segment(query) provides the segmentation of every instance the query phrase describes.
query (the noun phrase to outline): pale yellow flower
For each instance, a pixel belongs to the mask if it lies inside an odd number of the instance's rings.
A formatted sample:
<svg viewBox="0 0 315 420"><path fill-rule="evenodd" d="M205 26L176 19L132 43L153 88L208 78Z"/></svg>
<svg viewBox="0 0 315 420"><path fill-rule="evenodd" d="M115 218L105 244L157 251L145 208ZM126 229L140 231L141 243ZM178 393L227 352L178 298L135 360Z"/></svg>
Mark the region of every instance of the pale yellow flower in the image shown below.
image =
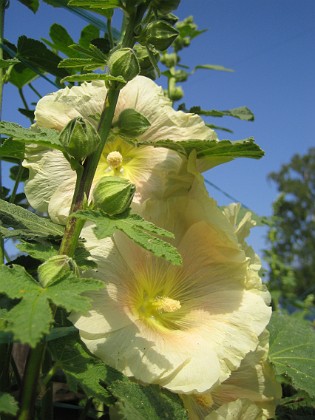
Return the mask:
<svg viewBox="0 0 315 420"><path fill-rule="evenodd" d="M155 194L162 195L168 178L173 174L177 173L182 164L182 160L176 152L163 148L155 148L151 146L145 146L134 147L112 129L109 139L103 151L95 176L93 185L104 176L121 176L127 178L136 185L135 201L138 203ZM150 123L148 129L138 137L138 141L154 141L168 139L173 141L195 139L206 140L217 139L214 131L208 128L199 116L174 110L170 102L163 94L163 90L151 80L142 76L138 76L131 81L121 90L113 122L114 126L122 110L133 109L145 116ZM75 185L76 175L61 152L37 146L29 146L23 163L30 171L29 179L26 183L25 191L30 204L40 211L47 211L54 222L63 223L68 215ZM83 117L96 126L104 105L107 90L103 82L99 81L63 89L44 97L38 102L35 112L36 125L42 127L62 130L69 121L76 117Z"/></svg>
<svg viewBox="0 0 315 420"><path fill-rule="evenodd" d="M277 382L272 368L267 359L269 346L268 343L269 335L266 330L260 337L260 342L256 350L247 354L236 371L232 372L230 377L220 385L207 392L202 394L188 395L182 396L185 407L187 408L190 420L198 420L220 418L216 417L220 407L225 405L227 407L229 403L237 400L250 401L251 405L256 405L257 409L252 412L260 411L259 417L249 417L243 417L249 420L260 419L269 419L274 417L276 405L281 397L281 385ZM242 403L236 406L241 407Z"/></svg>
<svg viewBox="0 0 315 420"><path fill-rule="evenodd" d="M86 235L88 248L98 265L97 276L106 282L105 289L91 295L93 299L93 308L87 315L73 314L72 319L88 349L108 364L144 383L155 383L179 393L202 393L224 381L239 367L246 354L256 349L260 335L270 319L269 296L262 286L259 278L254 282L247 283L250 273L250 261L242 248L233 226L217 207L216 203L205 194L195 195L201 186L195 186L187 196L165 200L160 221L163 227L173 227L176 234L175 243L183 257L183 267L174 266L142 249L121 234L117 234L103 241L102 249Z"/></svg>

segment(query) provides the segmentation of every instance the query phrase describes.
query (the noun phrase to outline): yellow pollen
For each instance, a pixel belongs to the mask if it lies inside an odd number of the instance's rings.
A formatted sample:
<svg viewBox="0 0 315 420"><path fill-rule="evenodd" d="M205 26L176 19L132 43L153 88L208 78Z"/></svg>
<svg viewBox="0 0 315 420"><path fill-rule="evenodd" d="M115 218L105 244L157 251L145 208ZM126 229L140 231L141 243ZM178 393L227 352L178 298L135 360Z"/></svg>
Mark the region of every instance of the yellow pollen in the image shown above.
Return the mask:
<svg viewBox="0 0 315 420"><path fill-rule="evenodd" d="M116 151L111 151L107 156L107 161L109 165L112 169L116 169L122 166L123 157L122 156L120 152Z"/></svg>
<svg viewBox="0 0 315 420"><path fill-rule="evenodd" d="M213 400L211 394L209 393L204 393L206 394L195 395L195 398L198 404L206 408L210 408L213 404Z"/></svg>
<svg viewBox="0 0 315 420"><path fill-rule="evenodd" d="M154 301L153 303L152 301L152 306L156 311L161 312L165 312L169 313L174 312L179 309L181 308L181 306L180 301L167 297L156 297Z"/></svg>

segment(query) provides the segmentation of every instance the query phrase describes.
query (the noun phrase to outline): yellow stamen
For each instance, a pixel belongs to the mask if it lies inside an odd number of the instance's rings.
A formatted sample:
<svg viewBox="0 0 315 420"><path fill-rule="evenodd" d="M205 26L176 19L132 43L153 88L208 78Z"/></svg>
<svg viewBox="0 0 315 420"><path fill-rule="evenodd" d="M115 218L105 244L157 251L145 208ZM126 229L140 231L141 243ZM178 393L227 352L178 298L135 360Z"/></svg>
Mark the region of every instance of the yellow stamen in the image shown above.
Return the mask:
<svg viewBox="0 0 315 420"><path fill-rule="evenodd" d="M211 394L209 393L204 393L206 394L195 395L195 398L198 404L206 408L210 408L213 404L213 400Z"/></svg>
<svg viewBox="0 0 315 420"><path fill-rule="evenodd" d="M162 313L165 312L169 313L174 312L179 309L181 308L181 306L180 301L167 297L156 297L154 301L153 303L152 301L152 307L157 311Z"/></svg>
<svg viewBox="0 0 315 420"><path fill-rule="evenodd" d="M122 166L123 158L120 152L116 151L111 151L107 156L107 161L109 165L112 169L117 169L121 167Z"/></svg>

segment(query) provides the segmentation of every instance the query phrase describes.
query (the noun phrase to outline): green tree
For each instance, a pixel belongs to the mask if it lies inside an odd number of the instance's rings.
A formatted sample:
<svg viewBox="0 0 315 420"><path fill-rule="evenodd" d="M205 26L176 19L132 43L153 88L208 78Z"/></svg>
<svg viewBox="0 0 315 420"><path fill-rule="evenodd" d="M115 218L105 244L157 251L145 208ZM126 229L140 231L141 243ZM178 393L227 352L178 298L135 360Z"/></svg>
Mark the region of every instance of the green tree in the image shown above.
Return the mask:
<svg viewBox="0 0 315 420"><path fill-rule="evenodd" d="M273 205L273 217L268 234L269 250L265 251L265 255L270 267L269 276L269 287L272 292L275 304L279 303L288 308L292 305L303 308L312 305L315 288L315 159L315 148L311 148L306 155L295 154L289 163L281 166L280 171L269 173L269 179L276 183L280 194Z"/></svg>

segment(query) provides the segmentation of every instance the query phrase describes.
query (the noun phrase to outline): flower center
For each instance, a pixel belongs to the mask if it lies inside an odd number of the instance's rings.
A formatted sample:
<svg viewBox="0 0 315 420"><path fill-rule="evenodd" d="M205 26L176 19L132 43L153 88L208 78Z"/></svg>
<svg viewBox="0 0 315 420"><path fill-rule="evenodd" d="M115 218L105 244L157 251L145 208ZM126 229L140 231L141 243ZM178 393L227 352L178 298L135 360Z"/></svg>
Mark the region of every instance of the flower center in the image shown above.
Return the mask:
<svg viewBox="0 0 315 420"><path fill-rule="evenodd" d="M162 296L163 297L157 296L151 304L152 308L156 311L160 313L171 313L176 311L181 308L181 305L179 301L168 297Z"/></svg>
<svg viewBox="0 0 315 420"><path fill-rule="evenodd" d="M213 404L214 403L212 397L210 393L208 391L208 393L197 395L194 396L198 404L204 407L205 408L210 408Z"/></svg>
<svg viewBox="0 0 315 420"><path fill-rule="evenodd" d="M122 166L123 158L120 152L116 151L113 151L108 154L106 159L109 166L113 169L117 169L121 167Z"/></svg>

